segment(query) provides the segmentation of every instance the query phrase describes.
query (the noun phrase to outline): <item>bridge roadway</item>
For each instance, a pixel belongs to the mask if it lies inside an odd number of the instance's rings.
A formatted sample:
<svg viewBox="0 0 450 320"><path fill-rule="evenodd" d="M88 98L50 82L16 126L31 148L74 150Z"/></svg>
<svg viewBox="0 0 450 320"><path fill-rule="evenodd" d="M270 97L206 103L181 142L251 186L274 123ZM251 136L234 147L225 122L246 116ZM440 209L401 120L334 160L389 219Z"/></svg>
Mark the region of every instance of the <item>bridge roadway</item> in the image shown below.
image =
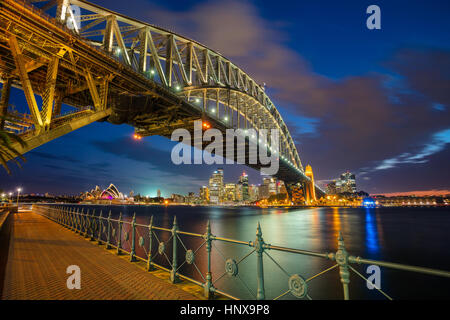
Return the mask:
<svg viewBox="0 0 450 320"><path fill-rule="evenodd" d="M114 299L119 300L125 299L130 300L188 300L201 299L200 295L186 289L190 286L182 283L174 285L163 279L156 273L150 273L140 269L137 265L119 257L98 246L55 223L33 212L21 212L10 215L11 223L11 235L3 289L1 293L1 300L50 300L68 300L72 299L81 300L87 299L106 300ZM66 274L66 268L71 265L79 265L81 272L81 289L68 289L66 285L67 278L71 275Z"/></svg>

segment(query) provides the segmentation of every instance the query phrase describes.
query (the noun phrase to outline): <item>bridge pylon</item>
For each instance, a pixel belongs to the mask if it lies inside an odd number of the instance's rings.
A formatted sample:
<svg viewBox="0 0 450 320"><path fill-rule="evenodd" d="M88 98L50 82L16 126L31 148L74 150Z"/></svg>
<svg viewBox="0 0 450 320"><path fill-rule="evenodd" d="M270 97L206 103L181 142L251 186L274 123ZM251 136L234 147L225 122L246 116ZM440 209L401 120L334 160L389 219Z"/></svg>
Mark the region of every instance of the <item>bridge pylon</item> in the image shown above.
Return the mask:
<svg viewBox="0 0 450 320"><path fill-rule="evenodd" d="M314 178L314 177L311 165L307 165L305 169L305 175L311 180L305 183L305 193L306 197L305 198L306 204L310 204L315 203L317 199L316 196Z"/></svg>
<svg viewBox="0 0 450 320"><path fill-rule="evenodd" d="M316 187L314 180L314 177L311 165L306 165L304 175L309 179L301 181L285 183L286 188L289 197L294 205L310 205L316 203L317 200Z"/></svg>

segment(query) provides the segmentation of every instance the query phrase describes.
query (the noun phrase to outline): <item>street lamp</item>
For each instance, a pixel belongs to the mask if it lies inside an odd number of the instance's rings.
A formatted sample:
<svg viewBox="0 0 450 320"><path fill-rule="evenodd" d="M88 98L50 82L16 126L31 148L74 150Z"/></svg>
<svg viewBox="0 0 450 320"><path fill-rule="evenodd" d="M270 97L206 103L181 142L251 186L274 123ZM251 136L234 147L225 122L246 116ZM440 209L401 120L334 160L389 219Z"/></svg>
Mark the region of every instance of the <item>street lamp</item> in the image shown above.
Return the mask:
<svg viewBox="0 0 450 320"><path fill-rule="evenodd" d="M22 190L23 189L19 188L17 190L18 194L17 192L17 208L19 205L19 199L20 193Z"/></svg>

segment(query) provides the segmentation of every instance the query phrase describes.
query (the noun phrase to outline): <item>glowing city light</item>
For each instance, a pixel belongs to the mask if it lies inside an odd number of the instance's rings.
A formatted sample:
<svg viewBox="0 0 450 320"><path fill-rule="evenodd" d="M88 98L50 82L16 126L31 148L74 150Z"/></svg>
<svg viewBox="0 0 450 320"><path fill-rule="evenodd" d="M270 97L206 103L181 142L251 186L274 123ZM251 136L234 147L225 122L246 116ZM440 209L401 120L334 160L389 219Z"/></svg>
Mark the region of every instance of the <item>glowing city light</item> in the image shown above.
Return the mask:
<svg viewBox="0 0 450 320"><path fill-rule="evenodd" d="M206 128L210 128L210 126L207 122L203 122L203 127Z"/></svg>

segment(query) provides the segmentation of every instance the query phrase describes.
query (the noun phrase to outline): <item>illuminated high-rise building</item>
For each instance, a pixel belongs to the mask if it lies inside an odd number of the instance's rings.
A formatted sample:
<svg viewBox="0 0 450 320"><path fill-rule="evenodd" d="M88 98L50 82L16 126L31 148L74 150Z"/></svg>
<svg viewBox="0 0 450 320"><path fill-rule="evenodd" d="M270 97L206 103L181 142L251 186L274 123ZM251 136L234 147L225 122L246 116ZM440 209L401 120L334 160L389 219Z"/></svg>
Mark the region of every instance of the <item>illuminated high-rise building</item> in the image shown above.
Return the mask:
<svg viewBox="0 0 450 320"><path fill-rule="evenodd" d="M258 200L259 194L259 190L258 186L251 184L253 185L249 185L249 201L253 202L254 201Z"/></svg>
<svg viewBox="0 0 450 320"><path fill-rule="evenodd" d="M326 185L326 193L329 194L337 194L337 182L338 181L334 180L333 181Z"/></svg>
<svg viewBox="0 0 450 320"><path fill-rule="evenodd" d="M236 197L236 185L232 183L226 183L224 189L224 200L227 201L233 202L237 200Z"/></svg>
<svg viewBox="0 0 450 320"><path fill-rule="evenodd" d="M266 185L267 187L268 196L267 197L271 195L276 195L277 193L277 179L272 177L267 177L263 178L263 185Z"/></svg>
<svg viewBox="0 0 450 320"><path fill-rule="evenodd" d="M209 202L213 204L220 204L223 200L224 187L223 180L223 169L219 169L215 171L214 171L209 181L209 192L210 198Z"/></svg>
<svg viewBox="0 0 450 320"><path fill-rule="evenodd" d="M241 196L242 197L240 197L242 201L248 201L249 199L249 191L248 180L248 176L244 171L243 173L239 178L239 180L238 184L240 188L239 192Z"/></svg>
<svg viewBox="0 0 450 320"><path fill-rule="evenodd" d="M336 181L336 185L337 193L342 193L346 192L351 193L356 193L356 182L355 175L347 171L346 173L341 174L340 179Z"/></svg>
<svg viewBox="0 0 450 320"><path fill-rule="evenodd" d="M210 199L209 194L209 190L207 186L202 186L200 189L199 195L200 197L200 201L203 203L208 203Z"/></svg>

